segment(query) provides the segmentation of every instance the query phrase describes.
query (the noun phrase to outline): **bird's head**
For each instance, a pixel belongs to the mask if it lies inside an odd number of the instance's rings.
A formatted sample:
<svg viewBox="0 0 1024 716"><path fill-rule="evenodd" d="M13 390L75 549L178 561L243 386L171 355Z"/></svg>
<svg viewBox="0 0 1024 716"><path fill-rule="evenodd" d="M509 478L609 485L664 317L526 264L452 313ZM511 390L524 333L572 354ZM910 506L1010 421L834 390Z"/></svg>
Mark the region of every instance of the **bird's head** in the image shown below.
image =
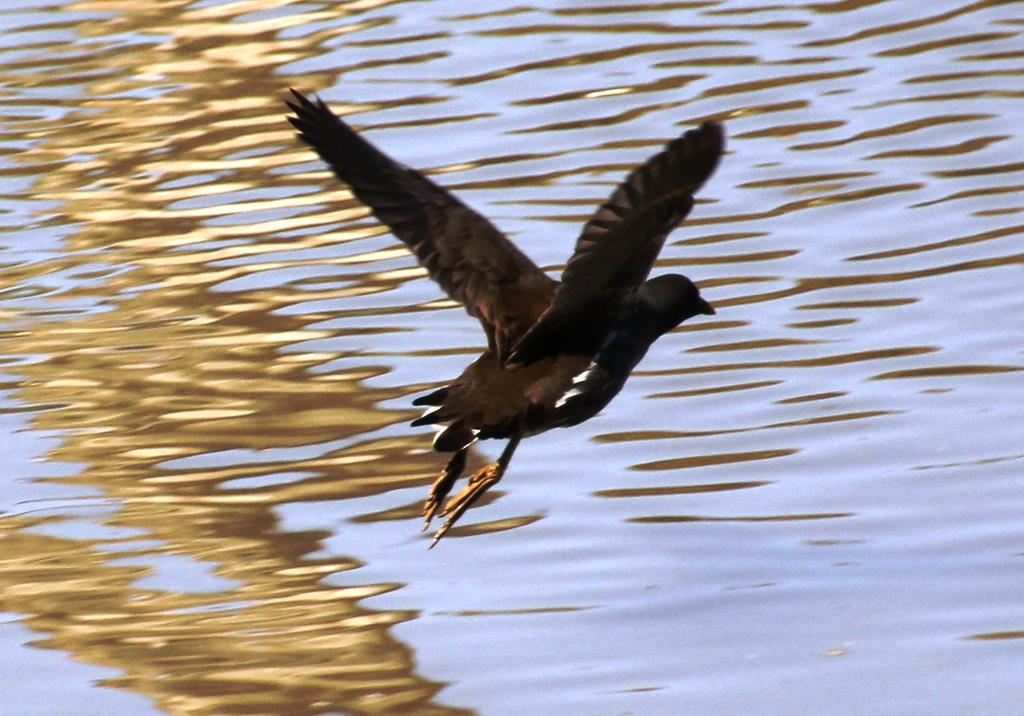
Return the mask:
<svg viewBox="0 0 1024 716"><path fill-rule="evenodd" d="M647 280L638 290L638 298L651 314L658 336L674 328L686 320L700 314L715 315L715 310L706 300L702 298L696 285L688 277L678 274L666 274Z"/></svg>

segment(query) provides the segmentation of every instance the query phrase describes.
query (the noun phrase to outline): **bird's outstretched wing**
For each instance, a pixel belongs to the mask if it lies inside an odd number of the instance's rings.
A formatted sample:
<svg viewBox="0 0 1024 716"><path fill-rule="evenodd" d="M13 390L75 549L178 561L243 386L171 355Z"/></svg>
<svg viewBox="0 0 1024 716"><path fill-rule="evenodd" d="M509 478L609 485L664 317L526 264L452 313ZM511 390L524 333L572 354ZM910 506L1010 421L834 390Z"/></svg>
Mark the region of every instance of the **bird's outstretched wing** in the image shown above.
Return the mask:
<svg viewBox="0 0 1024 716"><path fill-rule="evenodd" d="M489 345L503 360L511 347L548 307L557 285L488 221L424 175L389 158L331 112L322 100L312 101L293 89L294 101L285 102L295 115L287 118L298 131L300 139L313 148L360 201L407 246L449 297L463 304L468 312L479 319L487 335Z"/></svg>
<svg viewBox="0 0 1024 716"><path fill-rule="evenodd" d="M598 338L587 333L588 325L607 325L607 311L628 293L637 289L647 277L667 236L685 217L692 207L694 194L715 170L724 147L724 130L718 123L706 122L697 128L687 131L630 173L584 226L550 306L538 321L514 347L507 363L527 364L558 352L585 352L597 347L588 345Z"/></svg>

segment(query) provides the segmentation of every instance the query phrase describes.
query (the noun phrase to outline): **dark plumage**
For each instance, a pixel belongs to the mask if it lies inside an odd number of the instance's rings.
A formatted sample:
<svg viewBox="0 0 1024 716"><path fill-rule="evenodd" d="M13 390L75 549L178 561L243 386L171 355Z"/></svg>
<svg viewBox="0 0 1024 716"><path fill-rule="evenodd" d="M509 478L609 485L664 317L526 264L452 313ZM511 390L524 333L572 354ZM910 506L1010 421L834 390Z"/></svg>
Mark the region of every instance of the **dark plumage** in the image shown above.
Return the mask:
<svg viewBox="0 0 1024 716"><path fill-rule="evenodd" d="M438 512L449 519L435 534L432 547L488 488L500 480L521 438L554 428L578 424L596 414L618 393L631 371L658 337L694 315L715 313L689 279L677 273L646 279L667 236L692 209L693 195L714 171L724 148L723 127L710 121L683 134L631 172L585 225L559 282L553 281L487 220L420 173L387 157L331 112L321 100L313 102L294 90L289 122L360 200L407 246L443 290L479 320L487 337L487 348L455 381L413 402L430 408L412 425L435 424L443 426L433 442L437 451L454 453L430 492L424 508L425 527ZM463 474L469 445L485 437L510 440L498 461L472 474L468 485L441 508L455 481Z"/></svg>

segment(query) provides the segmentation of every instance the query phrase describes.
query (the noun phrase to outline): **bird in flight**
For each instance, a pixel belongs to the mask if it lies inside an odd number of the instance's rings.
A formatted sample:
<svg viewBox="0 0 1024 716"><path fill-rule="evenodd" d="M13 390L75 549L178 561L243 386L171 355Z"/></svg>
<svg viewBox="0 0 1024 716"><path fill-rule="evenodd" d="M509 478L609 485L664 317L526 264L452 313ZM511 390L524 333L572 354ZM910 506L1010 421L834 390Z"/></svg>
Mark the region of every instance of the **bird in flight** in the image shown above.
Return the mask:
<svg viewBox="0 0 1024 716"><path fill-rule="evenodd" d="M423 509L425 531L435 516L447 518L430 542L432 548L482 495L502 478L521 439L553 428L576 425L597 414L618 392L655 339L693 316L715 312L689 278L675 273L647 278L667 236L690 212L694 194L715 171L724 147L724 128L708 121L682 134L632 171L585 224L559 282L549 277L486 219L423 174L390 158L341 120L318 98L313 102L293 88L289 119L302 141L309 145L362 203L405 244L444 292L479 320L487 338L487 349L454 381L412 402L429 408L412 425L441 425L433 443L434 450L452 455L430 490ZM449 500L448 495L464 471L469 447L481 438L509 440L497 461L474 472L465 487Z"/></svg>

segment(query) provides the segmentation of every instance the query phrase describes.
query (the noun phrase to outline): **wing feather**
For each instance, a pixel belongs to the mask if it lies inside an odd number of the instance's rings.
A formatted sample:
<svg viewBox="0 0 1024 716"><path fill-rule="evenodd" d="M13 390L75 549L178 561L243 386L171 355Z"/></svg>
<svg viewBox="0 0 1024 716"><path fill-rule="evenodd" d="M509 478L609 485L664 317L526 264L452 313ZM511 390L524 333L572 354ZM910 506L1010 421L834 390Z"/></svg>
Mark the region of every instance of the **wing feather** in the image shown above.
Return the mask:
<svg viewBox="0 0 1024 716"><path fill-rule="evenodd" d="M697 128L687 131L631 172L585 224L550 305L538 321L515 346L508 359L508 363L529 364L546 356L569 350L584 353L596 349L599 336L588 333L588 326L604 326L608 310L640 286L647 277L667 236L685 217L692 207L694 194L714 172L724 148L724 131L718 123L706 122Z"/></svg>
<svg viewBox="0 0 1024 716"><path fill-rule="evenodd" d="M479 319L487 334L489 346L504 358L510 348L549 306L556 284L486 219L418 171L392 160L335 115L322 100L312 101L293 89L294 100L286 102L295 115L287 117L301 140L310 146L363 204L404 243L449 297L463 305L469 314Z"/></svg>

